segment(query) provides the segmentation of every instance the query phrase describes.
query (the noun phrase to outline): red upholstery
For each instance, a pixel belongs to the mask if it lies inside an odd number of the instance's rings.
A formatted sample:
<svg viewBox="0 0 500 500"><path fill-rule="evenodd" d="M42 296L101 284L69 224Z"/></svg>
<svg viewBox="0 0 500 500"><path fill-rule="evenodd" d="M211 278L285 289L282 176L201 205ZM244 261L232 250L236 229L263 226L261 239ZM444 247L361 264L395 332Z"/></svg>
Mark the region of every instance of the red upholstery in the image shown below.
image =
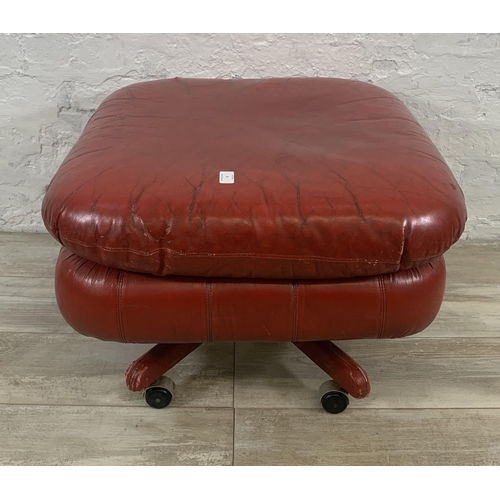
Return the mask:
<svg viewBox="0 0 500 500"><path fill-rule="evenodd" d="M338 413L347 407L346 391L356 398L366 397L371 389L366 371L329 340L400 337L420 332L433 321L442 302L445 284L444 252L461 236L466 218L464 196L440 154L405 106L389 92L365 83L338 79L192 80L176 79L136 84L117 91L102 103L50 184L41 209L46 227L63 245L56 268L56 295L60 310L69 324L78 332L104 340L159 344L131 364L126 376L127 387L135 391L146 390L147 403L156 408L167 406L172 398L173 382L160 387L154 381L205 341L291 341L334 380L321 385L321 403L327 412ZM224 171L234 172L234 184L219 183L219 174Z"/></svg>
<svg viewBox="0 0 500 500"><path fill-rule="evenodd" d="M66 248L90 261L125 270L152 274L244 278L321 279L377 275L424 265L447 250L462 234L466 217L463 194L438 151L405 106L391 93L372 85L355 81L330 79L210 80L173 79L136 84L117 91L102 103L52 181L43 203L43 215L47 228ZM219 171L235 171L235 184L219 184Z"/></svg>
<svg viewBox="0 0 500 500"><path fill-rule="evenodd" d="M59 307L67 322L80 333L106 340L142 343L199 343L209 341L278 341L335 340L355 338L391 338L414 334L426 328L434 319L442 302L445 284L445 265L442 257L416 268L373 277L321 281L236 280L183 277L160 277L123 271L90 262L63 248L56 267L56 290Z"/></svg>

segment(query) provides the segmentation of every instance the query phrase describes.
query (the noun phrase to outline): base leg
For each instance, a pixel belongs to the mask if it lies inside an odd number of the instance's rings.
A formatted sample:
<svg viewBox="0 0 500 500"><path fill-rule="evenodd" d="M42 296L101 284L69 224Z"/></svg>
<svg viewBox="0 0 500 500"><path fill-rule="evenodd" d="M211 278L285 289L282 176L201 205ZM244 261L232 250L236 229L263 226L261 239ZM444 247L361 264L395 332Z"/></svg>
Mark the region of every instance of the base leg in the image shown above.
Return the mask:
<svg viewBox="0 0 500 500"><path fill-rule="evenodd" d="M194 350L202 344L193 342L192 344L158 344L132 363L127 370L125 375L127 387L132 391L140 391L145 389L178 363Z"/></svg>
<svg viewBox="0 0 500 500"><path fill-rule="evenodd" d="M361 366L337 346L329 341L312 341L310 342L294 342L294 345L298 348L352 396L356 398L365 398L370 392L370 382L368 376Z"/></svg>

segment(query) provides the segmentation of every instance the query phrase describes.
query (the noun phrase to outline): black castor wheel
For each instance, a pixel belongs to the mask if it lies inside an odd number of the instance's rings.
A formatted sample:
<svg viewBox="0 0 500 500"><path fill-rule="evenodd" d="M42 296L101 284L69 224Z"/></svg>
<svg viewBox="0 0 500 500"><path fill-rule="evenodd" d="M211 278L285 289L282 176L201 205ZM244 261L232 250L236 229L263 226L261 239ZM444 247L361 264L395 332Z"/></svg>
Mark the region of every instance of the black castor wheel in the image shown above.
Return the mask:
<svg viewBox="0 0 500 500"><path fill-rule="evenodd" d="M349 403L349 398L345 393L338 391L332 391L325 394L321 399L321 403L325 411L333 414L337 414L343 412L347 407Z"/></svg>
<svg viewBox="0 0 500 500"><path fill-rule="evenodd" d="M320 398L323 409L329 413L333 414L337 414L345 411L349 404L349 399L347 394L334 380L329 380L320 386Z"/></svg>
<svg viewBox="0 0 500 500"><path fill-rule="evenodd" d="M167 389L160 387L155 387L151 388L148 388L145 393L145 398L148 405L152 407L157 409L161 409L167 407L170 403L172 399L172 394Z"/></svg>
<svg viewBox="0 0 500 500"><path fill-rule="evenodd" d="M167 407L171 402L173 398L174 392L174 384L172 380L167 377L161 377L161 378L145 390L144 396L147 403L150 406L157 409L161 409Z"/></svg>

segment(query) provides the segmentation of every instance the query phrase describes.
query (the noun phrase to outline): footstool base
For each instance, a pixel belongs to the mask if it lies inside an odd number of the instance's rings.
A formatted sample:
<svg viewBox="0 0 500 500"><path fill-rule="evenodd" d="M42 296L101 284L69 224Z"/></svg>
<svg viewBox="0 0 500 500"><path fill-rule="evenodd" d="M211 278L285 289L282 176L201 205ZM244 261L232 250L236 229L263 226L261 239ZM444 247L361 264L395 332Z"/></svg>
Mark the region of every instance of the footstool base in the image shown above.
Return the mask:
<svg viewBox="0 0 500 500"><path fill-rule="evenodd" d="M132 363L127 370L125 375L127 387L132 391L140 391L144 390L161 377L165 373L172 368L202 344L158 344Z"/></svg>
<svg viewBox="0 0 500 500"><path fill-rule="evenodd" d="M341 349L330 341L317 341L315 342L295 342L294 345L298 348L333 379L324 383L320 389L321 403L324 409L330 413L340 413L348 407L348 394L358 399L368 396L370 391L370 382L364 369ZM158 344L132 363L125 373L127 387L132 391L145 391L146 400L149 405L155 408L163 408L169 405L173 395L173 381L167 377L162 376L202 344L196 343L192 344ZM161 383L162 377L166 381Z"/></svg>
<svg viewBox="0 0 500 500"><path fill-rule="evenodd" d="M345 390L352 396L358 399L368 396L370 392L370 382L367 374L364 369L336 345L328 341L318 341L314 342L295 342L294 345L298 348Z"/></svg>
<svg viewBox="0 0 500 500"><path fill-rule="evenodd" d="M69 324L79 333L105 340L129 343L168 344L197 344L208 342L256 341L289 342L330 341L369 338L396 338L414 334L426 328L436 316L443 299L445 284L445 266L443 256L420 267L390 274L360 278L333 280L241 280L182 277L160 277L114 269L81 258L66 249L62 249L56 268L56 296L61 312Z"/></svg>
<svg viewBox="0 0 500 500"><path fill-rule="evenodd" d="M203 342L292 342L334 379L321 388L324 410L338 414L348 406L347 392L360 399L371 391L367 375L357 363L330 342L339 340L398 338L418 333L431 324L440 309L445 289L444 253L461 237L467 217L464 196L449 167L419 123L398 97L374 85L352 80L317 78L294 78L207 80L177 78L137 83L112 93L98 108L49 185L41 209L46 228L63 246L56 268L55 286L58 305L64 318L78 333L110 342L158 344L131 365L127 373L127 386L134 391L146 390L146 402L157 409L168 406L173 397L173 381L157 379Z"/></svg>

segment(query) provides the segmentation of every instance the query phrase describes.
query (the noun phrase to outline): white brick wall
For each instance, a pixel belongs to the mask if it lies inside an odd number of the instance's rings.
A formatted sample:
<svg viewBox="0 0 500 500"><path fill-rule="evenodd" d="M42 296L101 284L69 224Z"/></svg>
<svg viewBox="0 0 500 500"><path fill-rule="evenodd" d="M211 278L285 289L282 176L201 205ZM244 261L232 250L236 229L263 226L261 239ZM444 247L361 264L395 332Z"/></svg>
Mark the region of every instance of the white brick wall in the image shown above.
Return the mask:
<svg viewBox="0 0 500 500"><path fill-rule="evenodd" d="M39 211L44 188L79 135L85 123L102 100L115 89L138 81L179 76L212 78L291 76L316 76L351 78L372 82L393 92L403 100L433 139L454 172L465 192L469 214L465 238L500 238L500 35L407 34L285 35L58 35L0 35L0 231L44 231Z"/></svg>

